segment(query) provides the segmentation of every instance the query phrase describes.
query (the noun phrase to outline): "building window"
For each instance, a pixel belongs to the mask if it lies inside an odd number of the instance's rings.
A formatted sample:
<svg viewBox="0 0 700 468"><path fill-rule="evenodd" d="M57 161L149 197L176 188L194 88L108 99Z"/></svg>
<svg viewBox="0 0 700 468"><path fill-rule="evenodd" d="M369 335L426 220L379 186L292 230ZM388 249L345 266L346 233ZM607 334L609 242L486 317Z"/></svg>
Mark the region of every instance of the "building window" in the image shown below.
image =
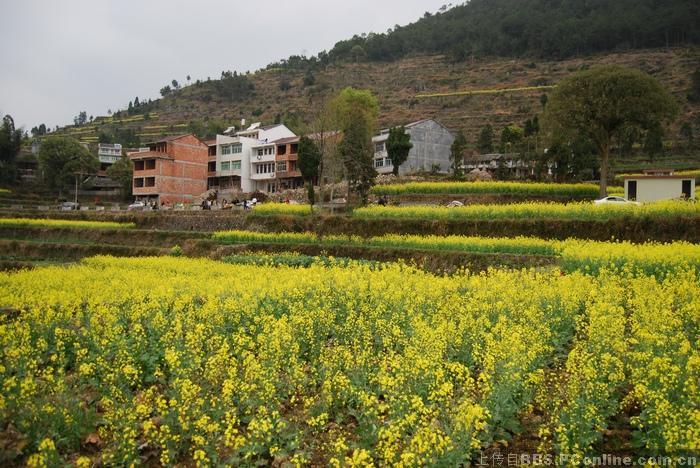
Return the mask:
<svg viewBox="0 0 700 468"><path fill-rule="evenodd" d="M144 186L144 179L142 178L135 178L134 181L134 187L139 188Z"/></svg>
<svg viewBox="0 0 700 468"><path fill-rule="evenodd" d="M208 162L208 172L215 172L216 170L216 162L214 161L210 161L212 162Z"/></svg>
<svg viewBox="0 0 700 468"><path fill-rule="evenodd" d="M384 167L384 159L376 159L375 162L375 167L377 168Z"/></svg>
<svg viewBox="0 0 700 468"><path fill-rule="evenodd" d="M279 145L277 148L277 154L280 155L285 155L286 153L286 145Z"/></svg>
<svg viewBox="0 0 700 468"><path fill-rule="evenodd" d="M256 167L256 174L263 174L274 173L275 171L275 163L268 163L264 164L257 164Z"/></svg>
<svg viewBox="0 0 700 468"><path fill-rule="evenodd" d="M383 143L379 143L375 144L375 152L377 153L385 151L385 143L381 142Z"/></svg>
<svg viewBox="0 0 700 468"><path fill-rule="evenodd" d="M286 172L287 170L287 162L285 161L279 161L281 162L277 162L277 172Z"/></svg>
<svg viewBox="0 0 700 468"><path fill-rule="evenodd" d="M388 158L388 157L384 159L384 166L391 166L393 165L390 158Z"/></svg>
<svg viewBox="0 0 700 468"><path fill-rule="evenodd" d="M221 165L221 171L229 171L231 167L231 163L229 162L222 162Z"/></svg>
<svg viewBox="0 0 700 468"><path fill-rule="evenodd" d="M149 177L145 178L145 187L154 187L155 185L155 177Z"/></svg>
<svg viewBox="0 0 700 468"><path fill-rule="evenodd" d="M231 154L232 149L230 145L226 145L221 147L222 151L222 155L227 155Z"/></svg>
<svg viewBox="0 0 700 468"><path fill-rule="evenodd" d="M231 169L234 170L240 170L241 168L241 161L239 160L235 161L231 161Z"/></svg>
<svg viewBox="0 0 700 468"><path fill-rule="evenodd" d="M155 159L144 160L145 166L145 170L154 170L156 167L156 163Z"/></svg>
<svg viewBox="0 0 700 468"><path fill-rule="evenodd" d="M134 161L134 171L143 171L144 169L144 160Z"/></svg>
<svg viewBox="0 0 700 468"><path fill-rule="evenodd" d="M242 144L240 143L235 143L231 145L231 150L232 154L241 154L242 152Z"/></svg>
<svg viewBox="0 0 700 468"><path fill-rule="evenodd" d="M295 143L291 145L291 148L290 153L293 154L297 154L298 152L298 145L299 144Z"/></svg>

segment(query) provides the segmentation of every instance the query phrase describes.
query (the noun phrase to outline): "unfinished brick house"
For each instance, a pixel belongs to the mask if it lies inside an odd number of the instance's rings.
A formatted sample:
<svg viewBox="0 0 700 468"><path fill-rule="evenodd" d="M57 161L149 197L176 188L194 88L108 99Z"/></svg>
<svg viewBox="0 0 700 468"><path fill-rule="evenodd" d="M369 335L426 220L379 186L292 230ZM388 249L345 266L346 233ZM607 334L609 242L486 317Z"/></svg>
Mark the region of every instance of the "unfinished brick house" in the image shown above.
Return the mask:
<svg viewBox="0 0 700 468"><path fill-rule="evenodd" d="M275 142L277 146L276 157L276 167L277 185L276 189L280 191L288 189L295 189L304 185L301 173L298 167L298 148L300 137L291 137L278 140Z"/></svg>
<svg viewBox="0 0 700 468"><path fill-rule="evenodd" d="M134 153L129 156L134 163L133 184L133 193L137 200L154 201L159 204L192 203L207 190L207 168L209 150L207 144L192 134L183 135L164 138L148 145L148 151Z"/></svg>

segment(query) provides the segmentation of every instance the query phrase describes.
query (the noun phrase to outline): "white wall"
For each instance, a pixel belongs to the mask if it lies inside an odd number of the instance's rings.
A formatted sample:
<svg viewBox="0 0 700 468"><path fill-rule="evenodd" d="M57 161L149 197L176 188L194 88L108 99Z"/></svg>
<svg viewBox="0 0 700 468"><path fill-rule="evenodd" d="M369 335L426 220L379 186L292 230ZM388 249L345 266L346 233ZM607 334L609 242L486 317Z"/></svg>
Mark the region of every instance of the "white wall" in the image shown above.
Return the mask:
<svg viewBox="0 0 700 468"><path fill-rule="evenodd" d="M284 125L279 125L268 130L260 130L259 135L259 139L262 141L268 140L266 141L271 142L284 138L296 137L296 135Z"/></svg>
<svg viewBox="0 0 700 468"><path fill-rule="evenodd" d="M258 141L250 138L242 137L231 137L223 135L217 135L216 141L217 147L217 175L222 175L219 170L222 161L226 161L241 160L241 167L240 171L241 181L241 190L244 192L250 192L254 191L254 184L250 177L250 158L252 151L252 146L258 144ZM222 156L221 145L230 144L232 143L240 143L242 146L242 153Z"/></svg>
<svg viewBox="0 0 700 468"><path fill-rule="evenodd" d="M695 198L695 180L692 178L685 179L675 178L650 178L628 179L625 182L625 197L629 199L629 181L637 181L637 194L636 201L644 202L678 198L682 197L682 180L691 180L691 198Z"/></svg>

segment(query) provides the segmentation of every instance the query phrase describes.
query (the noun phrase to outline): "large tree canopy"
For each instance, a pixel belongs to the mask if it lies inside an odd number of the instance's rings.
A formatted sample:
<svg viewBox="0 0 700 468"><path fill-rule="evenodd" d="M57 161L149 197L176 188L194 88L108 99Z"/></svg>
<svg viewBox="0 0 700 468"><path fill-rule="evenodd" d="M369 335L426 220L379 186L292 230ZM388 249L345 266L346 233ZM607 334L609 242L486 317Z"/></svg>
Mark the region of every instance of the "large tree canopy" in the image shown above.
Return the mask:
<svg viewBox="0 0 700 468"><path fill-rule="evenodd" d="M391 161L393 166L393 175L398 176L400 166L408 159L409 153L413 145L410 140L410 135L405 132L405 127L401 126L402 127L391 128L389 134L386 145L388 157Z"/></svg>
<svg viewBox="0 0 700 468"><path fill-rule="evenodd" d="M322 156L320 151L315 142L306 136L302 136L299 141L298 154L298 166L303 178L307 185L309 203L313 205L315 201L315 196L313 186L313 179L318 177Z"/></svg>
<svg viewBox="0 0 700 468"><path fill-rule="evenodd" d="M0 161L9 163L13 163L20 149L22 137L22 130L15 128L14 120L10 115L6 115L2 120L0 127Z"/></svg>
<svg viewBox="0 0 700 468"><path fill-rule="evenodd" d="M637 70L615 66L606 66L575 73L558 84L557 88L550 98L544 114L545 126L549 131L550 141L566 136L572 139L582 136L595 145L600 157L601 196L606 196L611 142L623 132L631 130L649 131L663 122L674 118L677 112L677 105L668 92L652 76Z"/></svg>
<svg viewBox="0 0 700 468"><path fill-rule="evenodd" d="M62 191L74 181L76 176L83 177L88 174L94 174L99 168L99 161L96 155L92 153L74 138L61 136L51 136L43 140L37 156L39 164L46 182L49 187L58 191L60 196Z"/></svg>
<svg viewBox="0 0 700 468"><path fill-rule="evenodd" d="M336 116L336 120L339 124L343 133L343 137L338 149L345 167L349 188L357 194L363 204L367 202L369 191L374 184L377 173L374 168L372 140L379 108L377 100L370 91L346 88L337 96L331 104Z"/></svg>

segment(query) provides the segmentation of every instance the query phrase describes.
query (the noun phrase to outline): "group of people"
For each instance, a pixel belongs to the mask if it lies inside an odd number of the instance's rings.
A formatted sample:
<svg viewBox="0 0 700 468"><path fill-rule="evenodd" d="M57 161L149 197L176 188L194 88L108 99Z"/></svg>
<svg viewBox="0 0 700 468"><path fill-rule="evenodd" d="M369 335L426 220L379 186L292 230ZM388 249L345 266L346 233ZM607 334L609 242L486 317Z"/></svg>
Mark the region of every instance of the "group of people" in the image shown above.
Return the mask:
<svg viewBox="0 0 700 468"><path fill-rule="evenodd" d="M219 209L226 210L230 209L234 206L242 206L244 210L250 210L253 206L257 204L257 198L253 198L250 200L245 200L241 201L235 198L232 202L230 202L224 198L219 204L218 200L203 199L200 206L202 210L211 210L213 206Z"/></svg>

